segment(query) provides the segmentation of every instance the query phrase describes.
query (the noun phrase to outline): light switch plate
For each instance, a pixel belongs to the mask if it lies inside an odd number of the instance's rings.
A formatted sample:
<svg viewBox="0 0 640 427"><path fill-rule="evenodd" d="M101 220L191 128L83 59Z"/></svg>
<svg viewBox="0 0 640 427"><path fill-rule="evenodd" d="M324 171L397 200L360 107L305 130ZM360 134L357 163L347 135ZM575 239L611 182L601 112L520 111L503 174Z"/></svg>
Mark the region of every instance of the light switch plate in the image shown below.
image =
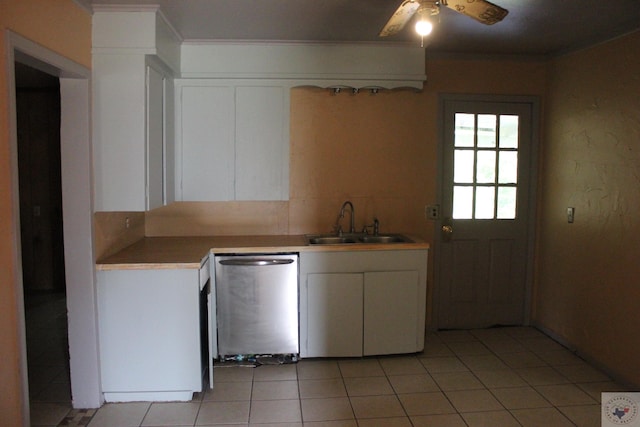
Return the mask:
<svg viewBox="0 0 640 427"><path fill-rule="evenodd" d="M575 212L575 208L573 207L568 207L567 210L567 219L568 223L572 223L574 222Z"/></svg>

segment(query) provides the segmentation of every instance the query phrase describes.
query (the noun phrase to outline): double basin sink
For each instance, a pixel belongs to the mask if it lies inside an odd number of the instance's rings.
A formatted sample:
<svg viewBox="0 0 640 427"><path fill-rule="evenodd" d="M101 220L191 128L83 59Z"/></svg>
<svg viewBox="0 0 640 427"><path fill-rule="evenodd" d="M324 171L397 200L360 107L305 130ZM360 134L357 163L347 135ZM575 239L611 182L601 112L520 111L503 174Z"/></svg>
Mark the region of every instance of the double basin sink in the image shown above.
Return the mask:
<svg viewBox="0 0 640 427"><path fill-rule="evenodd" d="M377 235L359 234L345 234L340 236L332 235L310 235L306 236L309 244L314 245L328 245L351 244L380 244L403 243L413 243L413 240L410 239L403 235L397 234L381 234Z"/></svg>

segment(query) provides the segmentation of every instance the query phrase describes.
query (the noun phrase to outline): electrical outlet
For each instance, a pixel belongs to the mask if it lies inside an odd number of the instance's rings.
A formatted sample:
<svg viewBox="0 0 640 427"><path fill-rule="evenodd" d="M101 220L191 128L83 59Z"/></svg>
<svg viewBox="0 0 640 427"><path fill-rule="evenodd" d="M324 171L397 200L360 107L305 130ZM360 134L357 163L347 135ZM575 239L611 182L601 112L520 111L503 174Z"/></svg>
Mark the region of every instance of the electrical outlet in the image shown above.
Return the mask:
<svg viewBox="0 0 640 427"><path fill-rule="evenodd" d="M425 209L425 214L427 218L431 220L435 220L439 219L440 215L440 207L437 203L432 205L427 205Z"/></svg>

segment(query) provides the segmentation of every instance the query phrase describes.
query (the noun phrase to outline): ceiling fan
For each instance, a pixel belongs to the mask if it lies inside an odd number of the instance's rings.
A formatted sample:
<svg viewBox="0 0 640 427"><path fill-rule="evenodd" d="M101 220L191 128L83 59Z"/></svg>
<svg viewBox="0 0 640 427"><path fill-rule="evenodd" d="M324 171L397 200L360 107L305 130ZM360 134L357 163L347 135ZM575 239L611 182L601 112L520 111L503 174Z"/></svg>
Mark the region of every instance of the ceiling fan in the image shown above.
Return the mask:
<svg viewBox="0 0 640 427"><path fill-rule="evenodd" d="M431 25L427 20L428 16L438 15L440 6L443 5L458 12L468 16L486 25L492 25L500 21L508 14L507 10L485 0L441 0L437 1L427 0L403 0L401 4L388 21L378 36L384 37L393 35L402 30L407 22L416 14L420 19L416 25L416 31L422 36L428 35L431 31Z"/></svg>

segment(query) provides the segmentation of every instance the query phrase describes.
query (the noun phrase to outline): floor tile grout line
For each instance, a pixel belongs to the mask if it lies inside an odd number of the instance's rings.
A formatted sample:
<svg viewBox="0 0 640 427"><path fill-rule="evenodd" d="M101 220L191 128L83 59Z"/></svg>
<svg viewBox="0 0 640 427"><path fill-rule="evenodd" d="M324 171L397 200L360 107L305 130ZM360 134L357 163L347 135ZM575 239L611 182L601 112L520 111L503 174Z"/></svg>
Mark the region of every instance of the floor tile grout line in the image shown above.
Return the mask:
<svg viewBox="0 0 640 427"><path fill-rule="evenodd" d="M198 410L196 411L196 415L193 423L192 426L193 427L197 426L198 418L202 409L202 406L204 399L206 391L209 387L208 380L204 382L203 389L199 398Z"/></svg>
<svg viewBox="0 0 640 427"><path fill-rule="evenodd" d="M402 401L394 389L394 395L402 408L403 412L410 421L410 418L406 408L402 403ZM379 360L378 362L381 366L384 373L385 373L385 377L386 381L390 384L393 390L393 386L391 385L391 381L389 377L389 373L385 370ZM422 365L418 360L418 364L419 362L422 367Z"/></svg>
<svg viewBox="0 0 640 427"><path fill-rule="evenodd" d="M304 415L302 405L302 396L300 384L300 374L299 376L298 366L296 366L296 378L298 395L298 399L299 405L298 403L300 414L301 424L304 425Z"/></svg>

